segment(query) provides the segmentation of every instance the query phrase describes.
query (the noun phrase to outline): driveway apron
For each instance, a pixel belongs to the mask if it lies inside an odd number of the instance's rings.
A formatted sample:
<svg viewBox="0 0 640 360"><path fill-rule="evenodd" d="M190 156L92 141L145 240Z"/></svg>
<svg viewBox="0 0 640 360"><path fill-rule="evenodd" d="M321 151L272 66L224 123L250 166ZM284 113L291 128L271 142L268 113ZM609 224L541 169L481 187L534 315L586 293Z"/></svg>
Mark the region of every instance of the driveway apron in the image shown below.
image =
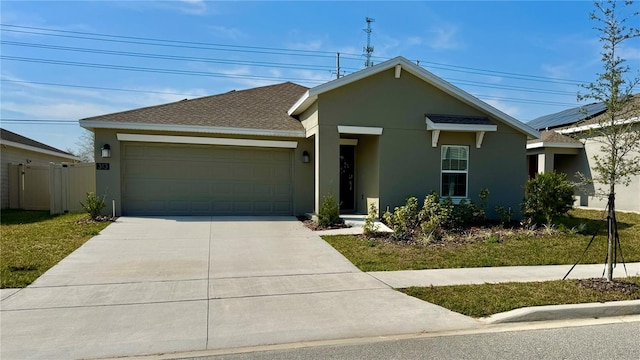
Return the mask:
<svg viewBox="0 0 640 360"><path fill-rule="evenodd" d="M477 321L397 292L382 282L359 270L318 236L291 217L203 217L135 218L124 217L108 227L38 279L30 286L4 298L0 304L1 359L42 358L47 359L96 358L213 349L331 339L349 338L459 329L480 326Z"/></svg>

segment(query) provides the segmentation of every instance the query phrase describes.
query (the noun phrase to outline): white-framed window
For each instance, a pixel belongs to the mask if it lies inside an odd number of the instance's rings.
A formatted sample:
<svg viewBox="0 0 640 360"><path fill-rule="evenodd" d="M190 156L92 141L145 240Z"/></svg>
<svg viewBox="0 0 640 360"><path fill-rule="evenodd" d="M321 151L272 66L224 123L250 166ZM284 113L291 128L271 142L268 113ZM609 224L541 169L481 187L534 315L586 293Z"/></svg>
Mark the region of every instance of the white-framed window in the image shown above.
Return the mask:
<svg viewBox="0 0 640 360"><path fill-rule="evenodd" d="M441 190L440 195L443 197L460 198L464 198L468 197L468 179L469 157L469 146L443 145L441 152Z"/></svg>

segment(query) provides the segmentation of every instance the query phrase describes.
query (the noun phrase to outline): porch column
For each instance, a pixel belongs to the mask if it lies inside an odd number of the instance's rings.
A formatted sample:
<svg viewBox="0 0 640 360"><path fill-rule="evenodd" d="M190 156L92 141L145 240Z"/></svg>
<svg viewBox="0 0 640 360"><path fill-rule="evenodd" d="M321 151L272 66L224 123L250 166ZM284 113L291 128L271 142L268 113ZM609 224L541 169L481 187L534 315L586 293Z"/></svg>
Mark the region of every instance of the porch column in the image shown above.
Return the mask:
<svg viewBox="0 0 640 360"><path fill-rule="evenodd" d="M538 157L538 173L542 173L553 172L554 170L554 154L549 152L548 153L546 149L545 152L537 155Z"/></svg>
<svg viewBox="0 0 640 360"><path fill-rule="evenodd" d="M315 137L315 201L314 212L317 214L325 196L331 194L336 202L340 202L339 173L340 162L339 158L340 154L339 134L335 125L323 126L319 125L316 132Z"/></svg>

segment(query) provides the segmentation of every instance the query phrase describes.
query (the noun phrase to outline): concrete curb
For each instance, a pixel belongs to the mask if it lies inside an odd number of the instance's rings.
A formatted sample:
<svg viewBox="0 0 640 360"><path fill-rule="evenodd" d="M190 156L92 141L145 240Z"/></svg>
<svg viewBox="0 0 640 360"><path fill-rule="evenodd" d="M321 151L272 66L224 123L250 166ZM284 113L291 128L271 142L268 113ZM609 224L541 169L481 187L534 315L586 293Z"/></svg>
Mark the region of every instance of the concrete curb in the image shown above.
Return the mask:
<svg viewBox="0 0 640 360"><path fill-rule="evenodd" d="M523 308L496 314L479 320L486 324L493 324L523 322L545 321L554 320L563 320L606 317L632 315L640 315L640 300L628 300L626 301L620 301L600 303L573 304L561 305L539 306Z"/></svg>

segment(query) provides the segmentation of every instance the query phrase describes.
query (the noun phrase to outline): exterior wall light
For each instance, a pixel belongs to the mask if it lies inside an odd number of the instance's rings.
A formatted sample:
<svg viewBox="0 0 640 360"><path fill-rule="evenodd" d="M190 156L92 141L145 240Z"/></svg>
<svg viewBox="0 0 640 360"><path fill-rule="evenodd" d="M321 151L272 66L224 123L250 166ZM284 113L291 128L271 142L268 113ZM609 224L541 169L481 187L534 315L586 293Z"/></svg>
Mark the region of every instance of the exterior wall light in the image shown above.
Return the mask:
<svg viewBox="0 0 640 360"><path fill-rule="evenodd" d="M305 163L309 163L310 161L310 154L306 151L304 151L302 155L302 162Z"/></svg>
<svg viewBox="0 0 640 360"><path fill-rule="evenodd" d="M101 154L102 158L110 158L111 156L111 148L109 144L105 144L101 149Z"/></svg>

